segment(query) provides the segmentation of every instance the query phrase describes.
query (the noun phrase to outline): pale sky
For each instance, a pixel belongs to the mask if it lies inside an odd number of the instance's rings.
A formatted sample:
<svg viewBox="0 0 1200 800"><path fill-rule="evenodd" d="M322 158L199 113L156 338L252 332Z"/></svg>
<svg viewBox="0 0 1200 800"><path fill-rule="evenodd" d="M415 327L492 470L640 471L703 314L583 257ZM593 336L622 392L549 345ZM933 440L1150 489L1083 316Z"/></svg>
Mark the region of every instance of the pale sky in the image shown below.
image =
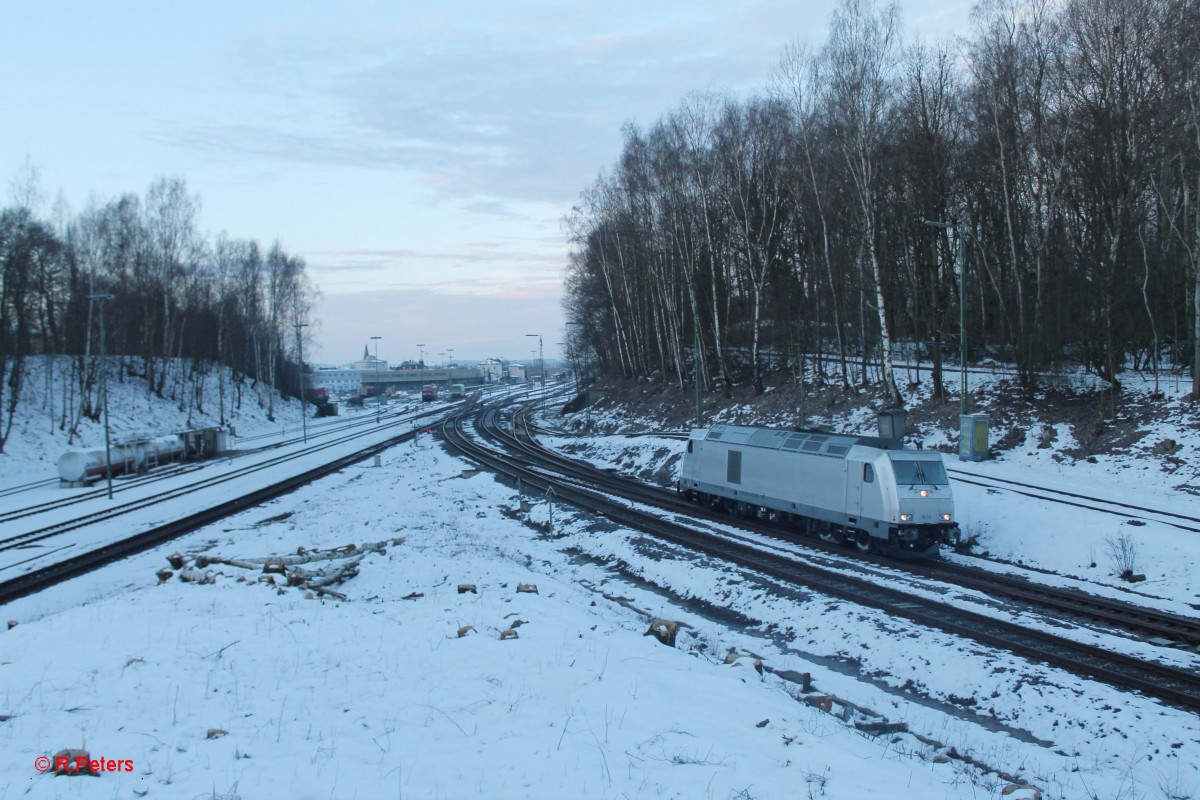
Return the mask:
<svg viewBox="0 0 1200 800"><path fill-rule="evenodd" d="M370 336L380 335L379 356L394 362L417 357L421 342L430 361L452 347L456 360L496 356L529 361L542 333L549 358L564 338L561 287L568 249L560 222L584 188L619 156L621 124L650 125L692 91L718 91L741 97L763 90L785 44L798 39L820 46L833 2L728 2L533 2L304 2L296 0L241 2L13 2L0 4L0 177L9 182L28 158L40 173L45 215L61 189L73 212L128 191L141 195L157 176L180 176L202 200L202 229L269 244L277 237L289 252L303 256L323 296L315 310L320 323L308 360L340 363L359 358ZM905 32L928 38L966 32L969 7L963 0L904 2Z"/></svg>

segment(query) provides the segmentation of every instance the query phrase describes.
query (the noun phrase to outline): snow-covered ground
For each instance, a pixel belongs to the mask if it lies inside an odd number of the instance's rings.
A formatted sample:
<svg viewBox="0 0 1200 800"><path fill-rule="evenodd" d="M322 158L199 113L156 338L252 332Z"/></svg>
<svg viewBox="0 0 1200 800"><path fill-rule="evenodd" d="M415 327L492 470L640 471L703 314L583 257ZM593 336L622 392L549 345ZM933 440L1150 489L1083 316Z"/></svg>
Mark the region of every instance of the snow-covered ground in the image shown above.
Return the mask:
<svg viewBox="0 0 1200 800"><path fill-rule="evenodd" d="M426 437L388 452L379 468L366 464L164 547L5 607L1 617L19 623L0 635L0 797L345 798L409 797L952 798L1183 798L1200 793L1200 724L1194 716L871 611L783 587L556 507L552 532L545 500L523 514L511 489L444 452L435 440ZM1098 550L1095 568L1084 562L1121 524L1073 510L1055 520L1056 533L1035 524L1051 505L954 488L990 553L1124 589ZM213 584L156 578L171 551L244 559L382 540L387 553L364 556L358 575L338 588L349 600L311 598L236 567L211 565ZM1175 608L1194 602L1195 536L1149 524L1136 528L1146 582L1133 588ZM634 473L660 474L681 443L665 438L602 437L582 444L593 459ZM34 760L74 746L98 758L132 761L132 770L91 777L53 777L36 772ZM1128 491L1129 484L1097 463L1058 475L1093 494ZM1014 454L969 469L1025 479L1066 466L1048 457L1023 462ZM674 649L644 634L655 617L681 622ZM815 693L802 694L799 674L809 673ZM860 730L886 722L888 734Z"/></svg>

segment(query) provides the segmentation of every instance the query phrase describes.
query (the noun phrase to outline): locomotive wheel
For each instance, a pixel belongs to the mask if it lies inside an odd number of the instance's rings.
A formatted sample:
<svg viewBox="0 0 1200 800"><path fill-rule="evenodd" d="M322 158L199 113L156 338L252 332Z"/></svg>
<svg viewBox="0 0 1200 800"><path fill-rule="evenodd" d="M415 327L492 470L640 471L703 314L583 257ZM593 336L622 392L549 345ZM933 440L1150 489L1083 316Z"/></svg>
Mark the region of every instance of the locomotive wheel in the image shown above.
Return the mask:
<svg viewBox="0 0 1200 800"><path fill-rule="evenodd" d="M819 535L819 539L824 542L831 544L840 544L844 541L841 532L832 530L824 530Z"/></svg>
<svg viewBox="0 0 1200 800"><path fill-rule="evenodd" d="M872 540L869 534L864 531L858 531L855 535L854 541L856 549L862 553L869 553L872 549Z"/></svg>

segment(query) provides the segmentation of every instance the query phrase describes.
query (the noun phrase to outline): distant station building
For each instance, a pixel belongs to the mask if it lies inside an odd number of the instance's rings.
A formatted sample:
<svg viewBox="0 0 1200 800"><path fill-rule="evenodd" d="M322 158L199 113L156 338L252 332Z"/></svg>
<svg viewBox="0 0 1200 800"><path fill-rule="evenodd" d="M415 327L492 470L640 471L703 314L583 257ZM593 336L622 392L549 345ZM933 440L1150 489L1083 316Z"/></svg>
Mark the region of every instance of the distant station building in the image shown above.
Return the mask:
<svg viewBox="0 0 1200 800"><path fill-rule="evenodd" d="M505 362L499 359L486 359L478 364L477 367L483 374L485 383L490 384L494 384L502 382L505 376Z"/></svg>
<svg viewBox="0 0 1200 800"><path fill-rule="evenodd" d="M327 365L316 365L310 377L311 383L314 389L326 389L331 397L349 394L359 394L363 385L364 375L388 370L388 362L384 359L379 359L369 354L365 345L363 359L338 367Z"/></svg>
<svg viewBox="0 0 1200 800"><path fill-rule="evenodd" d="M316 366L309 377L313 389L325 389L330 396L340 396L358 393L362 380L362 370L354 369L347 367L323 366Z"/></svg>

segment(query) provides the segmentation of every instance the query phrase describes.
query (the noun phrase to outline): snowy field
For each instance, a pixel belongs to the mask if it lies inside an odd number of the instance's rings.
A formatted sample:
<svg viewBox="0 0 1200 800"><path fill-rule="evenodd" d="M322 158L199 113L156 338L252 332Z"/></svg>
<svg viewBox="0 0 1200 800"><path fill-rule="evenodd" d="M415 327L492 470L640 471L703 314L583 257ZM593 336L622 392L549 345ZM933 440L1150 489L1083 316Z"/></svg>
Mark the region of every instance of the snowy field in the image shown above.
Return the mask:
<svg viewBox="0 0 1200 800"><path fill-rule="evenodd" d="M1 616L18 624L0 635L0 798L341 798L578 797L617 798L1186 798L1200 794L1200 724L1194 716L879 613L778 585L556 507L552 532L545 501L521 513L514 491L445 452L425 437L387 452L380 468L365 464L165 547L7 606ZM955 485L957 500L991 555L1053 572L1195 615L1195 536L1151 523L1136 527L1145 582L1131 588L1113 576L1102 549L1123 522ZM211 565L212 584L155 577L173 551L243 560L382 541L387 552L364 555L357 576L337 587L345 601L261 581L258 573L227 565ZM1156 480L1129 481L1131 466L1067 465L1037 450L969 468L980 473L1062 481L1100 497L1144 485L1147 506L1174 502ZM681 442L657 437L562 438L554 443L633 474L663 474ZM54 777L37 772L35 758L84 747L93 757L131 762L132 769L93 777ZM644 634L656 617L681 623L674 649ZM810 674L813 693L801 692L801 673ZM1055 513L1053 535L1040 520Z"/></svg>

